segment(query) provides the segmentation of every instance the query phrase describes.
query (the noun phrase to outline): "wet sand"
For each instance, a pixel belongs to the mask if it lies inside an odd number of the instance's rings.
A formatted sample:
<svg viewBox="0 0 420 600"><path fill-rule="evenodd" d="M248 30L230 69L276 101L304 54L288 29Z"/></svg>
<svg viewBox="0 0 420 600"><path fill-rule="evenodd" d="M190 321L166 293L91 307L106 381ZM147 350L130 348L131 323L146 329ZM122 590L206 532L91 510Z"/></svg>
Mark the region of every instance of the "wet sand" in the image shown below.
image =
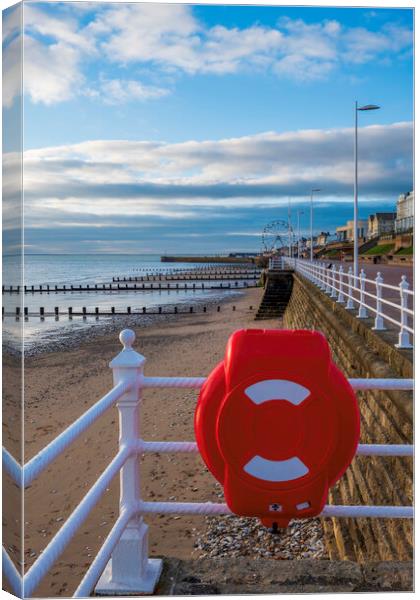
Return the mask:
<svg viewBox="0 0 420 600"><path fill-rule="evenodd" d="M84 337L79 346L29 357L25 365L25 462L32 457L112 387L112 373L107 364L121 349L117 333L113 332L90 340ZM36 480L28 487L25 496L25 562L27 570L117 452L118 428L117 409L111 408L71 446ZM262 294L262 288L247 290L241 297L223 304L220 313L213 310L207 313L180 316L144 327L131 326L137 333L135 348L147 358L146 375L187 376L206 376L223 357L226 343L231 333L240 328L275 328L280 326L279 319L256 322L249 306L257 307ZM35 592L36 596L68 596L72 594L95 556L118 515L119 482L117 477L68 547ZM141 461L142 495L146 500L219 501L217 486L198 455L159 455L148 455ZM197 394L196 390L149 389L145 391L141 419L141 435L148 440L193 440L193 417ZM146 519L150 526L150 555L187 558L197 554L197 539L205 533L206 525L204 517L155 515ZM5 514L6 519L11 523L11 515Z"/></svg>

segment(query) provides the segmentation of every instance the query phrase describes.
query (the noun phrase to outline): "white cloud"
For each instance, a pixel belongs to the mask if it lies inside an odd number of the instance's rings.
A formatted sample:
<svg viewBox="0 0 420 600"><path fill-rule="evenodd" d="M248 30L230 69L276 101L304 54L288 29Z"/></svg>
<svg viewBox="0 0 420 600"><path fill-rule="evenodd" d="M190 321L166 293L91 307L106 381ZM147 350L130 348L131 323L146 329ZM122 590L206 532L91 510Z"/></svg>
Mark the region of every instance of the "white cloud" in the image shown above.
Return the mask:
<svg viewBox="0 0 420 600"><path fill-rule="evenodd" d="M24 24L25 32L32 36L34 33L48 37L52 37L59 42L79 49L83 52L91 53L96 51L95 46L95 40L87 34L86 29L80 27L77 18L70 16L57 12L57 17L53 17L50 12L43 11L30 4L24 6Z"/></svg>
<svg viewBox="0 0 420 600"><path fill-rule="evenodd" d="M111 61L120 61L124 63L132 61L141 62L155 61L165 65L173 66L189 71L195 60L195 49L200 46L200 25L193 16L190 8L182 5L158 5L133 4L111 8L99 13L98 17L90 27L90 31L96 34L101 34L106 40L100 42L100 46L106 53Z"/></svg>
<svg viewBox="0 0 420 600"><path fill-rule="evenodd" d="M353 131L349 129L307 130L283 133L269 132L251 136L213 141L174 143L115 140L89 141L72 145L29 150L24 153L25 220L28 226L50 227L52 222L66 226L78 223L84 227L97 224L99 214L106 225L111 218L122 227L141 217L185 219L206 219L210 213L214 218L220 210L234 209L238 211L266 206L282 206L289 196L306 200L311 187L318 186L323 189L323 196L332 201L351 196L353 179ZM363 198L396 198L399 192L411 189L412 173L412 123L398 123L388 126L371 126L360 129L360 191ZM17 165L18 155L8 153L5 157L5 197L11 197Z"/></svg>
<svg viewBox="0 0 420 600"><path fill-rule="evenodd" d="M412 33L409 29L400 27L393 24L387 24L379 31L370 31L364 28L355 28L347 30L344 34L342 43L343 47L342 56L343 60L356 63L365 63L392 54L396 55L410 48L412 43Z"/></svg>
<svg viewBox="0 0 420 600"><path fill-rule="evenodd" d="M187 239L194 239L219 252L222 242L233 251L240 244L250 248L258 243L258 232L269 220L287 215L288 199L292 199L293 208L308 206L310 188L321 187L322 193L317 195L317 227L333 231L338 224L350 218L353 186L353 129L305 130L281 133L269 132L236 138L178 143L117 140L100 140L24 151L25 241L35 249L79 252L81 247L117 249L138 248L139 240L158 253L164 248L174 253L180 243L184 251L199 251L199 246L189 246ZM392 210L399 194L412 188L412 123L360 127L359 191L361 211ZM19 194L15 184L19 168L19 153L4 155L4 191L6 247L13 248L18 228L10 216L16 212Z"/></svg>
<svg viewBox="0 0 420 600"><path fill-rule="evenodd" d="M48 105L67 100L73 97L78 89L83 85L85 79L79 70L80 53L78 49L60 42L47 46L32 38L26 36L24 44L24 85L25 91L34 103L43 103Z"/></svg>
<svg viewBox="0 0 420 600"><path fill-rule="evenodd" d="M110 80L102 80L100 84L101 96L105 104L120 104L135 100L145 101L145 100L161 98L171 92L167 89L143 84L138 81L133 80L115 79Z"/></svg>
<svg viewBox="0 0 420 600"><path fill-rule="evenodd" d="M23 5L19 4L4 10L2 17L2 37L3 43L8 43L12 39L20 34L22 27L22 21L23 15L22 6Z"/></svg>
<svg viewBox="0 0 420 600"><path fill-rule="evenodd" d="M6 51L3 52L3 77L2 98L3 106L7 108L11 107L15 98L22 96L22 39L20 35L10 42Z"/></svg>
<svg viewBox="0 0 420 600"><path fill-rule="evenodd" d="M191 74L200 73L227 74L251 67L271 69L279 75L299 80L325 78L338 64L367 62L392 53L399 54L412 46L412 33L410 29L387 24L379 31L371 31L364 28L345 28L335 20L327 20L310 25L299 19L282 18L276 27L267 27L255 25L243 29L226 27L221 25L206 28L194 18L189 6L165 6L133 4L99 14L93 27L107 38L101 43L110 61L119 61L124 64L152 62L167 70L176 70Z"/></svg>
<svg viewBox="0 0 420 600"><path fill-rule="evenodd" d="M219 75L232 74L244 70L271 71L280 77L300 81L326 79L337 69L372 61L386 62L398 58L405 59L411 55L412 30L390 23L386 24L379 30L345 27L333 19L309 24L300 19L281 18L276 26L270 27L255 24L245 28L229 27L219 24L210 27L196 18L191 6L171 4L133 4L122 5L95 5L95 12L70 10L68 5L57 5L55 13L25 3L25 60L27 92L33 101L49 104L67 100L80 93L114 103L135 100L151 100L163 96L169 90L145 80L127 78L126 71L128 65L151 68L155 78L176 74L192 75L202 73ZM87 81L84 71L85 65L97 59L101 61L101 70L113 69L112 76L104 74L105 83L95 79ZM12 13L5 25L6 36L16 29L16 16ZM14 62L7 54L13 49L11 42L5 48L6 62ZM16 90L16 84L6 96L8 107Z"/></svg>

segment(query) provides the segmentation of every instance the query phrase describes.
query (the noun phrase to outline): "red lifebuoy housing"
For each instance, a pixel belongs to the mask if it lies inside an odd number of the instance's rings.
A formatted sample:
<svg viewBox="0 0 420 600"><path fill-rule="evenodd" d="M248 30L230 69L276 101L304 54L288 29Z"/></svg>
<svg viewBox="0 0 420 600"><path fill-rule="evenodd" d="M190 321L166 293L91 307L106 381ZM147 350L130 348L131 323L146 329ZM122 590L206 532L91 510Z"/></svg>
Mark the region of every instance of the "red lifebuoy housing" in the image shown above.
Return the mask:
<svg viewBox="0 0 420 600"><path fill-rule="evenodd" d="M224 360L213 370L200 391L195 416L195 430L198 447L209 470L224 487L226 502L234 513L246 516L258 516L266 526L287 527L290 519L317 516L325 505L329 488L342 476L355 454L359 437L359 413L356 397L348 381L332 361L327 341L320 332L306 330L241 330L234 333L229 339Z"/></svg>

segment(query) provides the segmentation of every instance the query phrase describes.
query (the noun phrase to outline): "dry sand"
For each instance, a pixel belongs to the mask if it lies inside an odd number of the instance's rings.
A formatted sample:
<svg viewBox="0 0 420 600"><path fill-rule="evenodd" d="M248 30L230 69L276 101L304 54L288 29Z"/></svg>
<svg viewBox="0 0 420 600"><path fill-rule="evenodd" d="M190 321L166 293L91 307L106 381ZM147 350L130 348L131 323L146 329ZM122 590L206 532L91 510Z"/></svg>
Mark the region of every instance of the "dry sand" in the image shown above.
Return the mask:
<svg viewBox="0 0 420 600"><path fill-rule="evenodd" d="M27 359L25 367L25 426L26 462L112 387L112 373L107 364L121 349L117 333L81 343L80 348L43 354ZM28 487L25 496L25 567L29 567L98 477L117 451L118 429L117 409L111 408L71 446L36 480ZM222 305L220 314L214 310L205 314L179 316L170 321L136 329L137 337L135 348L147 358L145 373L149 375L163 375L206 376L223 357L227 339L234 330L245 327L275 328L280 326L279 320L254 322L254 311L249 310L249 305L258 306L262 289L250 289L242 296ZM71 596L103 542L118 514L119 482L117 477L73 540L35 592L37 596ZM141 462L142 495L145 500L218 501L216 484L198 455L162 455L147 455ZM150 440L193 440L193 419L197 390L146 390L141 417L141 431L144 438ZM169 556L183 558L194 556L196 539L206 528L204 517L155 515L146 519L150 526L150 556ZM6 514L6 518L11 524L12 516Z"/></svg>

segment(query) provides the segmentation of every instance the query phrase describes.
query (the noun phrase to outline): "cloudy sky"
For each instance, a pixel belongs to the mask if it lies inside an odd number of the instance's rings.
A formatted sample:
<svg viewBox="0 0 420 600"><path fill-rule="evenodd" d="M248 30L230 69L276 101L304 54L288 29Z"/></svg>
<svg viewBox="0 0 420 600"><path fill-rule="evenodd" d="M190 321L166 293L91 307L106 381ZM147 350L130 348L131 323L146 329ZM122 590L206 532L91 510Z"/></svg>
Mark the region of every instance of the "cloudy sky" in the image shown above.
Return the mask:
<svg viewBox="0 0 420 600"><path fill-rule="evenodd" d="M412 12L408 9L355 9L228 6L26 2L24 10L24 124L25 242L28 252L151 252L201 253L260 249L261 228L272 220L286 218L289 199L295 226L297 210L303 210L301 232L308 233L310 189L318 188L315 210L315 229L333 231L352 216L353 150L353 102L381 104L381 111L360 114L360 190L362 218L378 210L393 210L398 194L412 189ZM4 15L4 74L3 106L5 122L12 123L19 110L19 12L10 8ZM5 143L5 188L9 209L18 201L12 187L20 166L12 135ZM13 238L13 222L6 213L6 241Z"/></svg>

